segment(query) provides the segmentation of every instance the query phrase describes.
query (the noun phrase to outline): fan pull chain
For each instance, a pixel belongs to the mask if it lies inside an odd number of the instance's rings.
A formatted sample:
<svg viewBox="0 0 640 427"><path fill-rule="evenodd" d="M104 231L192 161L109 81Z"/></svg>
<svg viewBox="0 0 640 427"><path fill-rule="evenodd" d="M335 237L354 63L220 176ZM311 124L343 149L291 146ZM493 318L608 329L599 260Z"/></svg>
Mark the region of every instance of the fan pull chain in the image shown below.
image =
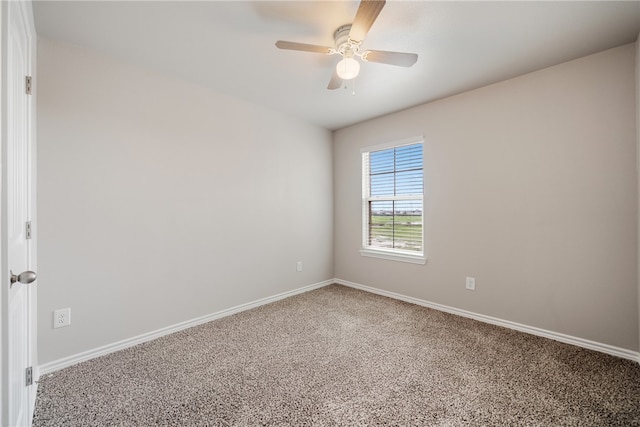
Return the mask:
<svg viewBox="0 0 640 427"><path fill-rule="evenodd" d="M354 78L349 81L345 81L344 84L344 88L345 90L349 90L349 82L351 82L351 94L352 96L356 96L356 82L357 78Z"/></svg>

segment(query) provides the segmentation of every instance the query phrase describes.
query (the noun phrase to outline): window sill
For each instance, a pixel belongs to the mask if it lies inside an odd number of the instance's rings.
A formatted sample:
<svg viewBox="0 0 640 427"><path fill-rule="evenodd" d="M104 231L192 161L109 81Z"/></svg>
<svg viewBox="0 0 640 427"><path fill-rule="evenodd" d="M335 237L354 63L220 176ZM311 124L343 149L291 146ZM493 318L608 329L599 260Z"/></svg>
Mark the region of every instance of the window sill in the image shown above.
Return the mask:
<svg viewBox="0 0 640 427"><path fill-rule="evenodd" d="M393 251L388 251L368 248L364 248L360 250L362 256L384 259L388 260L412 263L417 264L426 264L427 258L423 255L414 254L410 253L404 253Z"/></svg>

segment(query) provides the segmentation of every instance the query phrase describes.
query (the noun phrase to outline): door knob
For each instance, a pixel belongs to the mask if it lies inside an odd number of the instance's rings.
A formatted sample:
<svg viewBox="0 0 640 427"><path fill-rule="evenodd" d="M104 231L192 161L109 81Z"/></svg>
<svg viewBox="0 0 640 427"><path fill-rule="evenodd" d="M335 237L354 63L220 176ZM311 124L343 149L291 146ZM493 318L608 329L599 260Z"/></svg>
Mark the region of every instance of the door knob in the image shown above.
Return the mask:
<svg viewBox="0 0 640 427"><path fill-rule="evenodd" d="M15 275L11 270L10 272L11 276L10 277L10 289L14 283L19 282L24 284L28 284L31 283L36 280L37 276L35 272L31 271L25 271L19 274L20 275Z"/></svg>

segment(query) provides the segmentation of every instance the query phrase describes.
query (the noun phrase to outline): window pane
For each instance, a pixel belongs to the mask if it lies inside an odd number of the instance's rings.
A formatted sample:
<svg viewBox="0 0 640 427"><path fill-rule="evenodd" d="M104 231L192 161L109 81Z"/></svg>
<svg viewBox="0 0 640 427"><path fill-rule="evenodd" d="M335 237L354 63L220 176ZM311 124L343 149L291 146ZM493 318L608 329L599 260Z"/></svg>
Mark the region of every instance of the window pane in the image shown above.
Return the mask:
<svg viewBox="0 0 640 427"><path fill-rule="evenodd" d="M389 201L383 201L379 202L369 202L369 245L374 247L393 248L393 202Z"/></svg>
<svg viewBox="0 0 640 427"><path fill-rule="evenodd" d="M373 247L386 248L393 248L408 251L422 251L422 201L377 201L375 202L369 202L369 245Z"/></svg>
<svg viewBox="0 0 640 427"><path fill-rule="evenodd" d="M393 149L388 150L370 152L370 174L377 174L387 172L393 172L394 168L394 156Z"/></svg>
<svg viewBox="0 0 640 427"><path fill-rule="evenodd" d="M394 205L394 248L411 251L422 251L422 201L396 201Z"/></svg>
<svg viewBox="0 0 640 427"><path fill-rule="evenodd" d="M414 144L416 145L404 146L396 148L396 154L395 167L396 171L400 171L412 169L422 169L423 165L422 144Z"/></svg>
<svg viewBox="0 0 640 427"><path fill-rule="evenodd" d="M402 172L398 172L396 175L396 195L419 195L423 194L423 173L422 169L418 170L413 170Z"/></svg>
<svg viewBox="0 0 640 427"><path fill-rule="evenodd" d="M394 196L394 173L386 173L379 175L371 175L370 188L371 196Z"/></svg>

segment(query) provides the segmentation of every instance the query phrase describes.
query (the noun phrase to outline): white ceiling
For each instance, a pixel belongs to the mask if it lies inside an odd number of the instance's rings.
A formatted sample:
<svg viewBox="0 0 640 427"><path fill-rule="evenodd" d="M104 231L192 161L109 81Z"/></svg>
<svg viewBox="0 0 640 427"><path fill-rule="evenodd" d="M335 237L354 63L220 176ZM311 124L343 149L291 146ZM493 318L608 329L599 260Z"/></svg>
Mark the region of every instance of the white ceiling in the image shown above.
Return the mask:
<svg viewBox="0 0 640 427"><path fill-rule="evenodd" d="M640 32L640 1L538 2L438 2L389 0L363 43L363 48L418 53L419 60L411 69L375 63L364 63L355 84L355 97L352 88L329 91L326 87L339 57L276 49L276 39L331 46L336 28L353 20L359 2L345 1L253 1L145 1L141 2L121 1L34 1L34 11L37 35L97 50L127 62L175 76L270 108L288 113L332 130L375 117L448 96L634 41Z"/></svg>

